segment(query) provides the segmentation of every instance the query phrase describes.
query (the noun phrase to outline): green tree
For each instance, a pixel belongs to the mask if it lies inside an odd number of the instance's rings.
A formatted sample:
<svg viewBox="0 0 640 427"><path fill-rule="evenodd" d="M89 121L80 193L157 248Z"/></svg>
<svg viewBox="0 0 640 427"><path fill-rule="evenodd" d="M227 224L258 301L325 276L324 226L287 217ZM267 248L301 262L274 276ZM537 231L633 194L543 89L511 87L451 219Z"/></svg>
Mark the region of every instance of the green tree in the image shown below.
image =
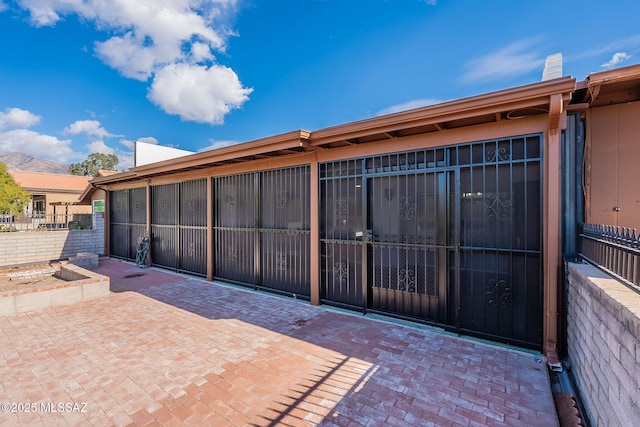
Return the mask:
<svg viewBox="0 0 640 427"><path fill-rule="evenodd" d="M23 212L24 208L30 201L30 194L17 185L7 171L7 166L3 163L0 162L0 214L14 213L15 214Z"/></svg>
<svg viewBox="0 0 640 427"><path fill-rule="evenodd" d="M99 170L112 170L119 162L118 156L111 154L91 153L86 160L79 163L74 163L69 166L69 170L70 174L84 176L95 176Z"/></svg>

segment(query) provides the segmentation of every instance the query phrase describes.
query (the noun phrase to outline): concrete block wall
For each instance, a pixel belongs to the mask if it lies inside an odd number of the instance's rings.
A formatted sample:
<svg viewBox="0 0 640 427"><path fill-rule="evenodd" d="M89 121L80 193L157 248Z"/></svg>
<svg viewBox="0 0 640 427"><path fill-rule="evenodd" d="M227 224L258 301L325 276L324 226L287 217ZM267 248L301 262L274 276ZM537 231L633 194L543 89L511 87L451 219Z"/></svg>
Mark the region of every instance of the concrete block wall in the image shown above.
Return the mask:
<svg viewBox="0 0 640 427"><path fill-rule="evenodd" d="M60 285L50 285L39 288L28 288L15 291L0 293L0 316L9 315L37 310L53 306L76 303L94 298L108 296L110 292L110 278L71 264L60 265L60 275L67 280L73 280Z"/></svg>
<svg viewBox="0 0 640 427"><path fill-rule="evenodd" d="M584 404L588 417L594 426L640 426L640 295L598 269L588 264L568 263L567 312L567 337L568 351L572 372Z"/></svg>
<svg viewBox="0 0 640 427"><path fill-rule="evenodd" d="M70 230L19 232L0 232L0 267L12 265L64 259L75 255L81 252L104 254L104 238L102 230L92 229L94 230Z"/></svg>

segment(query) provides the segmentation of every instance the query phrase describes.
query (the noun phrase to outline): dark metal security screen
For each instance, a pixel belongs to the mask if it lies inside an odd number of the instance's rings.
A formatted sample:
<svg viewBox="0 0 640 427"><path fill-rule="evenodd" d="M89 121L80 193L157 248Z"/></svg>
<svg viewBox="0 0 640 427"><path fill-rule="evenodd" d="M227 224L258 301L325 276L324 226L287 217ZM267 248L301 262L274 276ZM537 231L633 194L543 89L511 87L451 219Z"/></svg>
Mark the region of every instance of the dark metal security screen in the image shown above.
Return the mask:
<svg viewBox="0 0 640 427"><path fill-rule="evenodd" d="M349 160L324 164L320 164L320 179L321 227L320 231L321 243L321 300L362 310L365 306L366 269L363 269L363 240L365 233L363 210L364 199L362 171L362 161Z"/></svg>
<svg viewBox="0 0 640 427"><path fill-rule="evenodd" d="M541 222L541 136L533 136L480 143L451 149L452 163L459 166L460 188L456 197L460 212L460 259L459 302L460 312L459 327L463 330L480 332L490 337L504 337L513 342L528 345L540 345L542 333Z"/></svg>
<svg viewBox="0 0 640 427"><path fill-rule="evenodd" d="M321 236L321 299L327 303L381 312L447 326L465 332L529 346L540 346L542 332L541 221L541 135L512 138L320 164Z"/></svg>
<svg viewBox="0 0 640 427"><path fill-rule="evenodd" d="M405 174L376 177L369 180L369 223L372 227L371 240L373 270L371 279L372 291L371 308L400 314L416 318L442 322L446 321L446 289L442 274L446 269L447 229L446 175L442 173Z"/></svg>
<svg viewBox="0 0 640 427"><path fill-rule="evenodd" d="M310 240L310 203L309 194L310 182L308 165L289 168L213 178L214 208L214 237L215 241L214 266L214 276L218 278L286 294L308 298L310 294L309 248Z"/></svg>
<svg viewBox="0 0 640 427"><path fill-rule="evenodd" d="M302 167L265 171L260 174L260 239L261 257L260 261L261 285L287 293L309 297L310 293L309 282L310 275L309 266L310 224L309 167Z"/></svg>
<svg viewBox="0 0 640 427"><path fill-rule="evenodd" d="M213 178L213 197L215 201L214 218L214 253L215 277L243 283L255 284L255 258L256 238L255 234L256 220L255 203L256 191L254 173Z"/></svg>
<svg viewBox="0 0 640 427"><path fill-rule="evenodd" d="M131 260L135 260L136 256L136 247L138 237L144 237L146 230L146 188L139 188L137 189L120 190L110 192L110 246L111 256Z"/></svg>
<svg viewBox="0 0 640 427"><path fill-rule="evenodd" d="M207 238L206 234L207 204L206 179L197 180L153 186L151 187L152 209L151 216L152 246L151 255L153 264L158 266L200 275L206 275L206 248Z"/></svg>

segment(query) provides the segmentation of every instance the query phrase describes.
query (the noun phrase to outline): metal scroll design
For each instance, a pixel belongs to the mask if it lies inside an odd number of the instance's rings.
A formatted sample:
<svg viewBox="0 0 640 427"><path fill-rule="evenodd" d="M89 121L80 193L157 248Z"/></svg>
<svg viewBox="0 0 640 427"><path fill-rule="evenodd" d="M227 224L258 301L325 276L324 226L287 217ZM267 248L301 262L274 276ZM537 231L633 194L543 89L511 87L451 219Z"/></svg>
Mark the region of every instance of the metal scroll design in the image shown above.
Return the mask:
<svg viewBox="0 0 640 427"><path fill-rule="evenodd" d="M401 291L416 292L416 279L414 270L402 268L399 272L398 277L398 289Z"/></svg>
<svg viewBox="0 0 640 427"><path fill-rule="evenodd" d="M504 280L491 279L487 285L485 285L485 297L488 305L504 308L511 304L512 298L512 287Z"/></svg>
<svg viewBox="0 0 640 427"><path fill-rule="evenodd" d="M276 270L279 271L286 271L287 269L287 254L283 252L279 251L278 250L275 254L275 262Z"/></svg>
<svg viewBox="0 0 640 427"><path fill-rule="evenodd" d="M485 158L487 162L506 161L510 160L511 157L509 152L506 147L501 147L497 149L487 149L486 152Z"/></svg>
<svg viewBox="0 0 640 427"><path fill-rule="evenodd" d="M485 210L489 219L497 219L502 221L511 219L512 215L512 201L508 194L502 193L486 192L484 198Z"/></svg>
<svg viewBox="0 0 640 427"><path fill-rule="evenodd" d="M229 194L225 196L225 201L228 207L233 209L236 207L237 201L235 194Z"/></svg>
<svg viewBox="0 0 640 427"><path fill-rule="evenodd" d="M334 279L338 281L341 284L347 284L349 277L349 272L346 262L337 262L334 264L333 273Z"/></svg>
<svg viewBox="0 0 640 427"><path fill-rule="evenodd" d="M400 219L406 221L410 221L415 220L416 216L416 207L415 198L410 196L403 196L399 198L399 215Z"/></svg>
<svg viewBox="0 0 640 427"><path fill-rule="evenodd" d="M286 206L288 199L287 192L281 190L276 193L276 208L279 209L284 209Z"/></svg>
<svg viewBox="0 0 640 427"><path fill-rule="evenodd" d="M346 220L348 217L348 203L347 199L341 198L339 198L335 200L334 209L334 217L340 220Z"/></svg>
<svg viewBox="0 0 640 427"><path fill-rule="evenodd" d="M401 157L399 162L402 169L414 170L416 167L415 153L410 153L409 152L408 157L409 158Z"/></svg>

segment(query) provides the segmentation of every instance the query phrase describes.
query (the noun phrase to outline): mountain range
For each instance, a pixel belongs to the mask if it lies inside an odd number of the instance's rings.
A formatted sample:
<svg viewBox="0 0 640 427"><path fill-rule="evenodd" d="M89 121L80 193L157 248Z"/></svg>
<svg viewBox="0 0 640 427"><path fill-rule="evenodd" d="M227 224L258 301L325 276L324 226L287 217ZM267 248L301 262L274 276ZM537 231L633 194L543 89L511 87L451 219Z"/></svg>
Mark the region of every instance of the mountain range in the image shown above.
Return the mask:
<svg viewBox="0 0 640 427"><path fill-rule="evenodd" d="M9 170L16 170L34 172L41 172L59 174L69 174L69 165L43 159L35 156L17 152L10 152L4 153L0 152L0 162L6 164Z"/></svg>

